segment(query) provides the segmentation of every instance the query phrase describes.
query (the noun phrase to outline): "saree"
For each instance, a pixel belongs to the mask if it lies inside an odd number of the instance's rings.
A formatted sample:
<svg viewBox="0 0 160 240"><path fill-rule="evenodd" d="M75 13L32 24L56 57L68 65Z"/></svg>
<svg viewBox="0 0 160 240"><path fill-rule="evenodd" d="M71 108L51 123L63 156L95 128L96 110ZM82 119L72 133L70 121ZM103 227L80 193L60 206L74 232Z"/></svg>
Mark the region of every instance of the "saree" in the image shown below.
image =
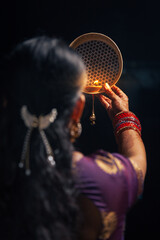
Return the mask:
<svg viewBox="0 0 160 240"><path fill-rule="evenodd" d="M138 196L142 193L143 187L143 177L141 171L136 164L120 154L116 153L110 153L103 150L99 150L94 153L88 156L83 156L76 164L76 176L77 181L76 186L80 193L92 201L99 211L100 211L103 228L101 234L97 240L124 240L125 221L126 215L129 209L136 201Z"/></svg>

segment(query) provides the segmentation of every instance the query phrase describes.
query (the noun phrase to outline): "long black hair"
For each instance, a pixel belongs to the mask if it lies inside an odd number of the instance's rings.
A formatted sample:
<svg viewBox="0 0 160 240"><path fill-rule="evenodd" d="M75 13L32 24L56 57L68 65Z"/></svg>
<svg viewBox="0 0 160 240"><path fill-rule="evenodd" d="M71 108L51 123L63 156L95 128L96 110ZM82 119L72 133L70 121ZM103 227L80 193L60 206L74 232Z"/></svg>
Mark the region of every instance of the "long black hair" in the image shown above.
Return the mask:
<svg viewBox="0 0 160 240"><path fill-rule="evenodd" d="M38 37L24 42L18 45L9 57L3 71L3 75L4 95L1 99L0 136L0 213L1 239L24 240L67 240L76 239L75 235L77 218L77 207L75 201L75 190L72 172L72 155L73 147L69 139L69 132L68 125L71 114L82 87L83 83L81 76L85 69L83 64L79 57L61 41L47 37ZM20 115L20 111L23 105L26 105L30 113L38 116L47 114L55 107L58 113L56 120L45 131L48 139L53 150L56 167L52 167L46 159L46 151L38 130L34 129L30 142L30 160L31 176L26 176L23 170L18 168L18 163L21 157L21 153L27 129Z"/></svg>

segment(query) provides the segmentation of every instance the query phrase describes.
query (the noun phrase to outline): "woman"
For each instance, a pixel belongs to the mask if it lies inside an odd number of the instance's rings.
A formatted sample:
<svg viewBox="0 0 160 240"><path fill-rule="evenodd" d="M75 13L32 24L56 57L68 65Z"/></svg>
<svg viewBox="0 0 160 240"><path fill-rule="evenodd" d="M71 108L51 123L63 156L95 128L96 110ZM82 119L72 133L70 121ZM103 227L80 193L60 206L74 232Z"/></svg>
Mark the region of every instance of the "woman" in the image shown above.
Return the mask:
<svg viewBox="0 0 160 240"><path fill-rule="evenodd" d="M85 156L81 153L73 151L72 142L80 135L81 129L80 120L86 99L81 93L86 81L85 67L79 57L59 40L41 37L22 42L12 53L4 70L4 80L6 84L5 97L1 109L2 114L0 126L1 130L0 183L0 207L1 239L46 240L62 240L79 239L83 240L106 239L122 239L126 211L135 201L145 176L146 168L146 159L144 146L140 136L140 123L136 116L129 111L127 96L117 87L110 88L104 87L108 97L100 95L99 99L106 109L114 125L117 143L121 154L112 154L101 150L89 156Z"/></svg>

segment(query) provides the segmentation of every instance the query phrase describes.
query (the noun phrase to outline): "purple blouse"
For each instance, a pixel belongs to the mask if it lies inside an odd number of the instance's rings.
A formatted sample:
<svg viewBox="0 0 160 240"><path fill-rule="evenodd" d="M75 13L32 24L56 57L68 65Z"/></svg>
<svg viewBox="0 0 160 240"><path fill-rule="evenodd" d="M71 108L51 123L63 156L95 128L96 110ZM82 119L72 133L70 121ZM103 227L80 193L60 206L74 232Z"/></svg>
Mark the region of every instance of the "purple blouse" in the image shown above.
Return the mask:
<svg viewBox="0 0 160 240"><path fill-rule="evenodd" d="M102 218L103 228L98 240L104 240L108 239L113 240L120 240L124 239L125 217L128 210L133 204L136 200L138 195L141 193L143 184L142 177L142 173L135 163L132 162L128 159L121 155L117 153L111 153L100 150L93 154L82 158L76 163L77 181L77 187L81 193L91 200L99 210Z"/></svg>

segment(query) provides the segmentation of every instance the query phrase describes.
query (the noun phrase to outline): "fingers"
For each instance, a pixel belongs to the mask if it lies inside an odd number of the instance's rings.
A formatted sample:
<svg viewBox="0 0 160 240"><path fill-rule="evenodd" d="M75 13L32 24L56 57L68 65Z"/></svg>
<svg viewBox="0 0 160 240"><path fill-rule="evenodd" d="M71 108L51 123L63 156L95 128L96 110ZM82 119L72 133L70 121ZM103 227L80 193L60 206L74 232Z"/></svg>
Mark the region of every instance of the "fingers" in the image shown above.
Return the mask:
<svg viewBox="0 0 160 240"><path fill-rule="evenodd" d="M106 82L104 85L104 89L106 93L109 97L109 98L113 100L117 98L117 95L116 94Z"/></svg>
<svg viewBox="0 0 160 240"><path fill-rule="evenodd" d="M121 89L114 85L112 88L112 89L116 95L120 96L118 97L123 97L123 93L124 94Z"/></svg>
<svg viewBox="0 0 160 240"><path fill-rule="evenodd" d="M98 95L100 96L105 100L103 101L107 101L110 105L112 102L113 101L109 98L103 95Z"/></svg>
<svg viewBox="0 0 160 240"><path fill-rule="evenodd" d="M116 95L117 95L121 98L127 97L127 95L118 87L114 85L112 88L112 89Z"/></svg>
<svg viewBox="0 0 160 240"><path fill-rule="evenodd" d="M106 83L105 82L104 87L106 93L112 100L117 99L117 96L121 98L123 98L127 100L128 97L127 96L121 89L114 85L112 88Z"/></svg>
<svg viewBox="0 0 160 240"><path fill-rule="evenodd" d="M103 95L99 95L98 97L103 106L107 109L109 109L110 108L111 100L105 96Z"/></svg>

